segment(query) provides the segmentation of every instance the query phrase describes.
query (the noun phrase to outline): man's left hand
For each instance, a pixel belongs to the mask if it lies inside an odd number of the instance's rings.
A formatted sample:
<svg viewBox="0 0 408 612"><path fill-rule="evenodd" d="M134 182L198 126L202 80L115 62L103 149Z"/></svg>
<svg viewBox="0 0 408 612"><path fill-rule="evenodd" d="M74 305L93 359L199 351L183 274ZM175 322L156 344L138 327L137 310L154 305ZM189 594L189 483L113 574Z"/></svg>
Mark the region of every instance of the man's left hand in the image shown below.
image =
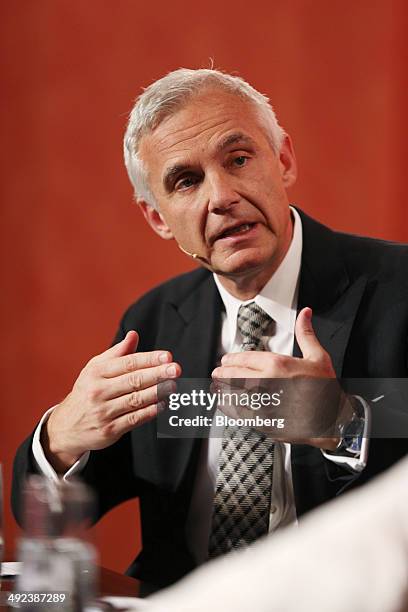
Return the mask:
<svg viewBox="0 0 408 612"><path fill-rule="evenodd" d="M300 312L297 318L295 328L295 336L303 356L299 358L266 351L245 351L237 353L228 353L223 356L220 366L214 369L212 376L215 380L230 379L275 379L335 379L336 375L329 355L319 342L314 332L312 324L312 309L304 308ZM284 400L283 405L289 401L292 426L287 433L289 438L282 441L306 444L334 451L340 439L335 435L328 437L311 437L309 432L313 430L313 425L316 421L316 415L323 410L327 410L327 402L322 402L320 393L315 391L319 386L318 380L316 386L307 384L297 388L306 389L301 395L297 392L289 399ZM340 412L344 410L345 396L339 389L337 406L329 406L335 422ZM245 416L254 416L254 410L245 410ZM316 398L320 396L319 405L316 407ZM292 433L294 423L296 423L296 432ZM302 431L308 432L304 438ZM238 413L242 416L242 408ZM307 389L311 389L308 396ZM301 380L298 385L303 385Z"/></svg>

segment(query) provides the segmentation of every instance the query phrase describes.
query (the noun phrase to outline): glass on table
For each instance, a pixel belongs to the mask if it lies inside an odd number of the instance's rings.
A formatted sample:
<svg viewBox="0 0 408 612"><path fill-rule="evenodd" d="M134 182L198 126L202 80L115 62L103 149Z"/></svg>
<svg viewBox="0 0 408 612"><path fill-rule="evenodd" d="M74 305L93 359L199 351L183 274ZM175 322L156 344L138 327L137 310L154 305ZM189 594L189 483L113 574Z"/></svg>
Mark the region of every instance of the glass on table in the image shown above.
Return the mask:
<svg viewBox="0 0 408 612"><path fill-rule="evenodd" d="M59 602L59 610L70 612L84 608L86 603L95 598L97 577L96 572L97 557L95 549L87 537L87 529L94 514L94 497L85 484L79 481L64 482L60 481L56 482L38 475L33 475L28 478L23 491L24 508L23 535L18 542L18 558L22 563L22 571L18 578L17 585L19 591L49 592L54 591L65 592L67 596L64 602Z"/></svg>

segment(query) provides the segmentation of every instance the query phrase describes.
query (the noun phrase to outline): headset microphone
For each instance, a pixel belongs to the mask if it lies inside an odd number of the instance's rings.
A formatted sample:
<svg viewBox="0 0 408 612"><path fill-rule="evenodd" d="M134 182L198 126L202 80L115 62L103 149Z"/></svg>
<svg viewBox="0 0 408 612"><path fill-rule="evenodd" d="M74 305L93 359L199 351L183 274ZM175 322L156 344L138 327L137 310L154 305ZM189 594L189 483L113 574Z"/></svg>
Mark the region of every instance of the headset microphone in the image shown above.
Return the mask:
<svg viewBox="0 0 408 612"><path fill-rule="evenodd" d="M181 251L189 256L190 256L195 259L199 258L198 255L199 254L189 252L184 249L181 245L177 243L178 246Z"/></svg>
<svg viewBox="0 0 408 612"><path fill-rule="evenodd" d="M197 253L192 253L186 250L178 243L177 244L178 246L181 251L194 259L200 260L208 265L209 263L207 259L198 255Z"/></svg>

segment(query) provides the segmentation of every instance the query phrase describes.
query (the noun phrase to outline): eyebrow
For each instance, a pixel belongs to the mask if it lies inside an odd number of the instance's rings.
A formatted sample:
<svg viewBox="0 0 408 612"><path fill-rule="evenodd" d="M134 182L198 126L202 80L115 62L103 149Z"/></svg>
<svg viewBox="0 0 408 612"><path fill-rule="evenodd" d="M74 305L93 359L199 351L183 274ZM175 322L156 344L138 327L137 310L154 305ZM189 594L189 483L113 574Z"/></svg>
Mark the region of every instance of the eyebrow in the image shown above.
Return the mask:
<svg viewBox="0 0 408 612"><path fill-rule="evenodd" d="M180 174L187 170L191 169L191 166L184 164L176 164L169 167L166 171L163 178L163 183L167 191L171 191L172 184L174 179Z"/></svg>
<svg viewBox="0 0 408 612"><path fill-rule="evenodd" d="M255 141L250 137L241 132L237 132L228 136L222 141L217 145L216 152L220 152L232 145L241 143L253 146L255 146Z"/></svg>
<svg viewBox="0 0 408 612"><path fill-rule="evenodd" d="M219 143L216 148L216 153L220 153L227 148L235 144L244 144L252 146L255 146L255 141L250 137L241 132L236 132L228 136ZM163 178L163 184L167 191L170 192L172 188L172 183L177 176L187 171L191 171L191 165L187 164L174 164L165 171Z"/></svg>

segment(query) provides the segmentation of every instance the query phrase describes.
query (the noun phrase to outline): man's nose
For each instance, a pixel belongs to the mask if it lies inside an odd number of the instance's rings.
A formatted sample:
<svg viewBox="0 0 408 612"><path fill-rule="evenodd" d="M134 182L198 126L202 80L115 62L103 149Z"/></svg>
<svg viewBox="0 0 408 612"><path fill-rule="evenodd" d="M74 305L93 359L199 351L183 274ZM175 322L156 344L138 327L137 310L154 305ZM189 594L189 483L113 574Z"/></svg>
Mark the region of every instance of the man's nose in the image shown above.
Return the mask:
<svg viewBox="0 0 408 612"><path fill-rule="evenodd" d="M220 214L235 204L239 202L240 197L234 188L233 178L222 172L217 172L207 177L208 199L208 211L211 212Z"/></svg>

